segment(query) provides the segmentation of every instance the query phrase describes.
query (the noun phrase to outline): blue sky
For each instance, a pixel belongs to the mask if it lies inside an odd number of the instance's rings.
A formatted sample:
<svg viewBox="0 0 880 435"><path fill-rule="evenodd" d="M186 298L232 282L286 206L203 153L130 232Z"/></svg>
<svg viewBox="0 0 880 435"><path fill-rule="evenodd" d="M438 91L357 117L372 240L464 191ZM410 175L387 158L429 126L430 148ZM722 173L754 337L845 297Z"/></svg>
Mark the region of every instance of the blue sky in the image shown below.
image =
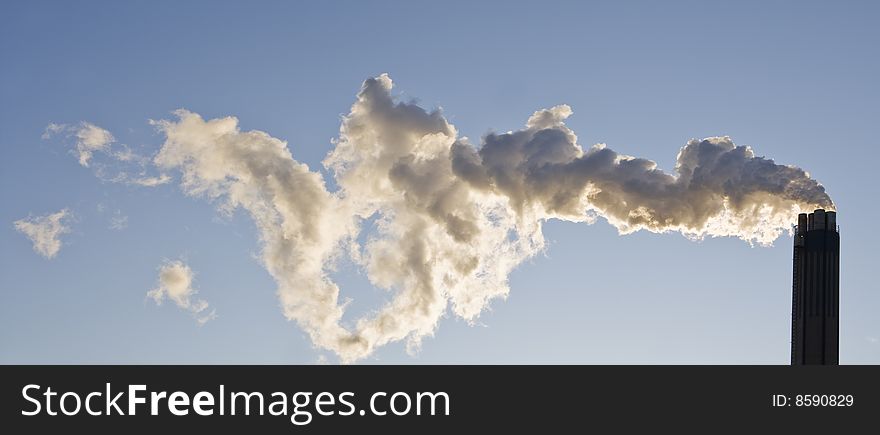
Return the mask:
<svg viewBox="0 0 880 435"><path fill-rule="evenodd" d="M315 349L306 334L282 316L272 278L255 257L260 248L254 223L242 212L223 217L212 203L186 196L176 182L151 188L102 181L78 163L64 138L40 139L48 123L91 122L112 132L118 141L148 154L164 141L147 120L172 118L171 111L184 107L207 118L235 115L244 130L258 129L287 141L294 158L332 179L321 164L364 79L388 72L401 100L415 99L426 108L440 107L459 132L477 142L485 133L519 129L535 110L568 103L575 113L566 121L584 147L600 141L622 153L648 158L671 172L678 151L689 139L725 135L780 163L801 166L824 185L838 207L842 241L840 361L844 363L880 363L880 292L872 273L878 244L875 170L878 87L878 6L873 2L600 3L331 2L309 5L291 2L7 2L0 6L0 202L0 363L312 363L333 355ZM402 342L382 347L365 363L788 363L791 239L784 235L767 249L726 237L693 242L676 233L620 235L601 219L592 225L550 221L544 228L549 248L512 272L508 300L495 300L474 326L448 315L416 355L408 355ZM145 294L155 286L162 259L183 259L196 272L195 285L219 316L202 326L170 302L157 307ZM50 261L38 255L12 222L68 208L74 217L59 254ZM376 308L383 299L362 274L345 262L336 277L354 315ZM128 217L124 230L108 228L116 212Z"/></svg>

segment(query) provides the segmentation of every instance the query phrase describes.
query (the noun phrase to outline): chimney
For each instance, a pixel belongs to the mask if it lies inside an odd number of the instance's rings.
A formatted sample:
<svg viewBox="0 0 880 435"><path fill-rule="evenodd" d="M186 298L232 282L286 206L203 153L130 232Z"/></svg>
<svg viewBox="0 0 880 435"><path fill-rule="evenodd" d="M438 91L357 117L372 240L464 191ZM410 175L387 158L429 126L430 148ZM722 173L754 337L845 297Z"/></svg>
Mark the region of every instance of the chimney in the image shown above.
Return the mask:
<svg viewBox="0 0 880 435"><path fill-rule="evenodd" d="M835 212L817 209L812 213L798 215L798 225L794 240L793 265L791 359L792 365L837 365L839 349L839 237L837 229Z"/></svg>

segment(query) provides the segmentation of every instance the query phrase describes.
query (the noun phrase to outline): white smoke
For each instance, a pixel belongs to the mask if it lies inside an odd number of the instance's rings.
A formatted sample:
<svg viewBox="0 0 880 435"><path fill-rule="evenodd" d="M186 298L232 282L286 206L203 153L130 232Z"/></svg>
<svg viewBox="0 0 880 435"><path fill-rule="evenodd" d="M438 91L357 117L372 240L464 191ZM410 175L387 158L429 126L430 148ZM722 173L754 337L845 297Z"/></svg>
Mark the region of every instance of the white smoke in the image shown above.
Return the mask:
<svg viewBox="0 0 880 435"><path fill-rule="evenodd" d="M128 226L128 216L123 214L122 211L117 209L110 218L109 228L113 230L120 231L124 229Z"/></svg>
<svg viewBox="0 0 880 435"><path fill-rule="evenodd" d="M585 152L577 143L577 137L563 122L572 112L568 106L563 105L533 113L524 130L498 135L489 133L479 150L460 142L453 145L452 154L454 172L476 189L505 195L515 211L536 210L542 218L555 218L581 222L589 219L591 213L604 218L624 235L643 229L655 232L678 231L692 238L711 236L733 236L768 246L790 225L793 216L816 207L833 208L833 203L822 186L800 168L775 164L773 160L755 156L750 147L735 145L729 137L714 137L690 141L679 151L674 175L660 170L654 161L619 154L602 144L594 145Z"/></svg>
<svg viewBox="0 0 880 435"><path fill-rule="evenodd" d="M46 127L42 136L43 139L48 139L55 135L62 133L66 133L76 138L75 146L80 165L87 167L94 153L99 151L108 153L111 143L115 141L113 136L109 131L88 122L82 122L77 125L73 125L50 123Z"/></svg>
<svg viewBox="0 0 880 435"><path fill-rule="evenodd" d="M96 176L103 181L151 187L162 185L171 181L171 177L166 174L150 175L147 169L151 162L151 158L135 153L127 144L113 144L117 141L108 130L86 121L73 125L49 122L40 138L47 140L62 133L67 139L75 139L72 152L76 155L81 166L92 168Z"/></svg>
<svg viewBox="0 0 880 435"><path fill-rule="evenodd" d="M674 175L663 172L652 161L621 155L600 144L584 151L564 121L572 113L568 105L535 112L521 131L488 135L478 149L467 143L441 114L393 99L391 78L385 75L366 80L342 126L335 148L323 163L334 175L338 190L329 192L320 173L293 159L285 142L260 131L240 131L236 117L207 120L185 109L175 112L177 119L153 122L167 139L153 162L163 171L180 170L185 192L219 201L225 211L244 208L256 222L263 248L262 262L278 284L278 294L285 316L301 325L317 347L333 351L346 363L369 355L379 346L404 339L412 350L434 331L440 318L449 311L472 322L492 300L509 294L508 277L512 269L544 248L542 225L548 218L589 223L602 216L623 234L643 229L655 232L678 231L694 239L709 236L732 236L767 245L786 230L797 212L834 206L822 186L797 167L778 165L723 137L691 141L680 150ZM383 308L347 327L342 321L345 305L330 275L337 260L346 255L365 270L371 284L393 292L393 299ZM357 241L363 221L375 217L377 230L362 244Z"/></svg>
<svg viewBox="0 0 880 435"><path fill-rule="evenodd" d="M70 228L67 223L70 213L68 209L63 209L57 212L45 215L21 219L14 222L15 229L24 234L32 241L34 251L47 259L52 259L57 255L62 246L61 235L70 232Z"/></svg>
<svg viewBox="0 0 880 435"><path fill-rule="evenodd" d="M179 261L167 261L160 267L157 287L148 292L147 296L153 299L156 304L160 305L166 298L171 300L180 308L190 312L201 326L216 317L216 310L208 311L209 303L203 299L196 299L197 290L193 286L194 274L191 268L183 262Z"/></svg>

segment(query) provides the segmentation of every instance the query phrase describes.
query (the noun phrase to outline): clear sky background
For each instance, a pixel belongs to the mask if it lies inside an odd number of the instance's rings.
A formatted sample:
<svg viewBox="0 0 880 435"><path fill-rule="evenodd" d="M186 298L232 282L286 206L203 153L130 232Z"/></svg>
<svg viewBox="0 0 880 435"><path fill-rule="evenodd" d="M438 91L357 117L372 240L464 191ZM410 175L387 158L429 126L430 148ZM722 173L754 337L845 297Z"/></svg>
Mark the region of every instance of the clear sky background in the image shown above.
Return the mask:
<svg viewBox="0 0 880 435"><path fill-rule="evenodd" d="M533 111L565 102L575 110L568 123L585 147L600 141L622 153L651 159L670 172L679 148L692 138L725 135L780 163L799 165L824 185L838 206L842 240L840 362L880 364L880 287L876 278L878 235L877 135L880 65L880 7L877 2L498 2L63 2L21 1L0 4L0 333L0 363L312 363L329 354L315 350L303 332L281 315L272 279L254 256L260 250L253 223L243 212L223 218L209 202L184 196L176 182L151 189L100 181L70 153L70 141L40 139L47 123L93 122L139 151L157 150L163 139L146 120L170 118L173 109L186 108L208 117L237 115L244 130L259 129L288 142L294 158L326 173L321 164L363 80L388 71L403 99L415 98L426 108L440 107L462 134L473 138L519 128ZM382 348L364 363L611 363L788 364L791 290L791 238L783 235L771 248L752 247L737 238L690 241L677 233L620 235L603 220L591 225L551 222L544 227L550 244L545 254L523 264L511 275L509 299L495 301L474 327L449 315L416 355L408 355L400 342ZM163 260L184 258L196 273L196 286L219 315L200 328L188 313L169 303L158 306L146 298ZM12 222L68 207L75 217L56 259L38 256ZM345 263L337 275L343 294L355 298L348 315L356 316L378 306L383 299L361 274ZM127 216L125 229L110 229L113 216Z"/></svg>

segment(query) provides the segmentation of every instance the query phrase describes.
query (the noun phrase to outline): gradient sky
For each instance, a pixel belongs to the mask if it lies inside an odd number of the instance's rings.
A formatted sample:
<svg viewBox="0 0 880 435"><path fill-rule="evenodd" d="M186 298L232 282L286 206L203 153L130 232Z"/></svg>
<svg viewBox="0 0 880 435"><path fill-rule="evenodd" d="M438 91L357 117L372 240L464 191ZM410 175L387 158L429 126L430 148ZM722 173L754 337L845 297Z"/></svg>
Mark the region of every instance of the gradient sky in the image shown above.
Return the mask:
<svg viewBox="0 0 880 435"><path fill-rule="evenodd" d="M838 206L841 241L841 363L880 363L880 289L876 279L878 202L876 174L880 62L877 2L643 2L525 2L319 2L60 2L20 1L0 5L0 267L0 363L312 363L335 358L314 348L303 332L281 315L272 279L254 256L260 250L253 223L243 211L225 218L209 202L184 196L177 183L147 188L100 181L90 169L80 166L64 138L40 139L48 123L92 122L138 150L156 150L163 140L147 119L169 119L173 109L186 108L208 117L237 115L243 130L259 129L288 142L294 158L326 173L321 164L363 80L387 71L404 101L414 97L426 108L440 107L463 135L473 138L519 128L535 110L565 103L575 110L568 123L585 147L600 141L622 153L649 158L671 172L679 148L692 138L725 135L780 163L799 165L824 185ZM552 221L544 227L550 247L511 274L509 299L494 301L475 326L448 315L416 355L408 355L402 342L383 347L365 363L462 363L787 364L789 360L791 238L783 235L771 248L752 247L738 239L719 238L693 242L676 233L620 235L602 219L593 226ZM196 273L196 286L219 315L203 326L169 302L157 307L145 294L155 286L162 259L184 259ZM16 220L66 208L75 216L58 255L49 261L35 253L29 240L12 226ZM384 296L348 263L335 275L345 295L355 298L348 317L377 308ZM110 229L113 216L127 216L125 229Z"/></svg>

